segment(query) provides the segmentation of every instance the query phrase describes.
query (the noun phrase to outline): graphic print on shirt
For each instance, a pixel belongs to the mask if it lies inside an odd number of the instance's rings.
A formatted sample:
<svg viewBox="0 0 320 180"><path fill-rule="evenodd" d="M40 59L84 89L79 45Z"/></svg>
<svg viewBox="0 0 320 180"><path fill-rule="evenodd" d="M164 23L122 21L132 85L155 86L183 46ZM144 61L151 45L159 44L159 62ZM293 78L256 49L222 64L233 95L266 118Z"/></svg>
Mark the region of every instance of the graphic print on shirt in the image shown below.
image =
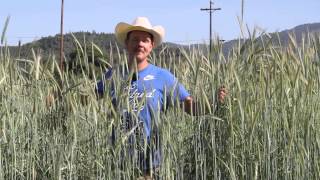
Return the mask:
<svg viewBox="0 0 320 180"><path fill-rule="evenodd" d="M152 75L148 75L143 78L145 82L146 81L155 79L156 78Z"/></svg>
<svg viewBox="0 0 320 180"><path fill-rule="evenodd" d="M138 112L144 109L145 107L146 100L147 102L147 98L153 98L156 91L157 90L153 88L151 89L146 89L143 85L145 84L143 83L139 83L137 82L142 80L138 80L133 82L132 82L130 86L128 86L125 88L125 92L129 92L129 103L131 106L131 110L135 112ZM143 78L144 81L154 80L156 78L152 75L148 75ZM138 83L141 86L143 87L138 87ZM146 99L144 99L145 97Z"/></svg>

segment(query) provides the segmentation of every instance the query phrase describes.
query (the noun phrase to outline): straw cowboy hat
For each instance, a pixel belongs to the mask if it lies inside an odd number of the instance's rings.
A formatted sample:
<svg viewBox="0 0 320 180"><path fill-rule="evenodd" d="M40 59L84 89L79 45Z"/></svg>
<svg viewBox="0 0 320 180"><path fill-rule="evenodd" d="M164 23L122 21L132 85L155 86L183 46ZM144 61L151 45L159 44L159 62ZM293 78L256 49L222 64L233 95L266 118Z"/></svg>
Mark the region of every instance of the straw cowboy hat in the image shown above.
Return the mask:
<svg viewBox="0 0 320 180"><path fill-rule="evenodd" d="M156 47L161 44L161 43L163 40L165 32L164 28L161 26L152 26L148 19L145 17L138 17L132 22L134 23L130 24L122 22L118 23L115 28L115 33L117 41L122 45L125 45L125 41L129 32L132 31L136 30L143 31L147 32L153 35L154 45L154 47Z"/></svg>

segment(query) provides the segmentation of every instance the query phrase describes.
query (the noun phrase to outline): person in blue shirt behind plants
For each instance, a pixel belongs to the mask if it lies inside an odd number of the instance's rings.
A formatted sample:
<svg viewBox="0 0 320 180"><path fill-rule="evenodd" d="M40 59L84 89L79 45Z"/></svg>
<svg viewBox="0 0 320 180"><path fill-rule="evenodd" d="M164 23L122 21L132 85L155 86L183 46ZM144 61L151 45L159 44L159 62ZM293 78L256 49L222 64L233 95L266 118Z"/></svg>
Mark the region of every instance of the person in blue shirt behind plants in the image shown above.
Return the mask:
<svg viewBox="0 0 320 180"><path fill-rule="evenodd" d="M113 76L120 75L124 81L131 77L131 79L123 89L127 90L131 110L125 111L124 119L125 117L126 127L128 131L137 131L133 134L139 134L145 141L146 146L139 150L137 157L140 169L143 173L145 177L152 176L150 173L160 166L161 158L160 150L161 146L158 138L150 137L154 136L158 137L158 133L153 125L159 116L156 114L163 112L169 102L178 99L184 110L186 112L192 115L197 115L198 108L192 97L184 87L170 71L156 66L148 62L148 58L153 49L161 44L164 37L165 31L162 26L152 26L147 17L137 17L132 24L121 22L115 27L115 33L117 41L126 48L128 55L128 65L127 71L117 72L116 68L107 70L104 80L99 81L96 88L98 94L103 95L105 91L106 81L111 80ZM227 93L225 87L220 87L217 95L219 103L223 103ZM113 100L114 106L117 106L116 91L112 84L109 93ZM156 139L155 147L151 147L151 139ZM134 141L129 139L131 143ZM131 114L136 114L135 116Z"/></svg>

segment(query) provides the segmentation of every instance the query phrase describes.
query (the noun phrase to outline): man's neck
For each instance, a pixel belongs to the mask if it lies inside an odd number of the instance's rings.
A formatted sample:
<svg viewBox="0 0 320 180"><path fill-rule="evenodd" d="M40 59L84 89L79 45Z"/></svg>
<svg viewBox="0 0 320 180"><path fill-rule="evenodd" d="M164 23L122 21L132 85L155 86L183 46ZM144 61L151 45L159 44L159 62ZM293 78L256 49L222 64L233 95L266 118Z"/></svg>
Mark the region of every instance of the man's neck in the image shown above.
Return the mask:
<svg viewBox="0 0 320 180"><path fill-rule="evenodd" d="M137 60L131 59L133 60L129 60L129 69L130 71L135 70L136 67L138 72L144 69L148 66L149 63L148 63L147 59L140 62L135 61Z"/></svg>

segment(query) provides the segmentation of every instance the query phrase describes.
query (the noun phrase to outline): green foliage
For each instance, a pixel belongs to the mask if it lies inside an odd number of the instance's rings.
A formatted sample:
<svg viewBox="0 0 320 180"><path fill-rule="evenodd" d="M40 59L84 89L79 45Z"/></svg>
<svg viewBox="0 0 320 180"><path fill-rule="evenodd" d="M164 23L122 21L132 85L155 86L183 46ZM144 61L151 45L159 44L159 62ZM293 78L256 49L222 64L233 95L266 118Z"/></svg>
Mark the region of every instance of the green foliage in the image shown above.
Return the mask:
<svg viewBox="0 0 320 180"><path fill-rule="evenodd" d="M68 33L64 35L64 53L67 60L70 60L70 57L76 48L74 41L74 37L81 43L89 44L93 42L101 49L104 54L109 53L110 49L116 52L116 47L117 45L115 40L115 36L113 34L89 32L78 32L74 33ZM18 47L10 47L11 53L13 57L22 57L28 59L32 57L31 50L32 49L38 50L42 51L42 56L46 59L50 58L50 56L56 56L59 54L60 46L60 35L58 34L54 36L43 37L36 41L22 45L20 51L20 55Z"/></svg>

